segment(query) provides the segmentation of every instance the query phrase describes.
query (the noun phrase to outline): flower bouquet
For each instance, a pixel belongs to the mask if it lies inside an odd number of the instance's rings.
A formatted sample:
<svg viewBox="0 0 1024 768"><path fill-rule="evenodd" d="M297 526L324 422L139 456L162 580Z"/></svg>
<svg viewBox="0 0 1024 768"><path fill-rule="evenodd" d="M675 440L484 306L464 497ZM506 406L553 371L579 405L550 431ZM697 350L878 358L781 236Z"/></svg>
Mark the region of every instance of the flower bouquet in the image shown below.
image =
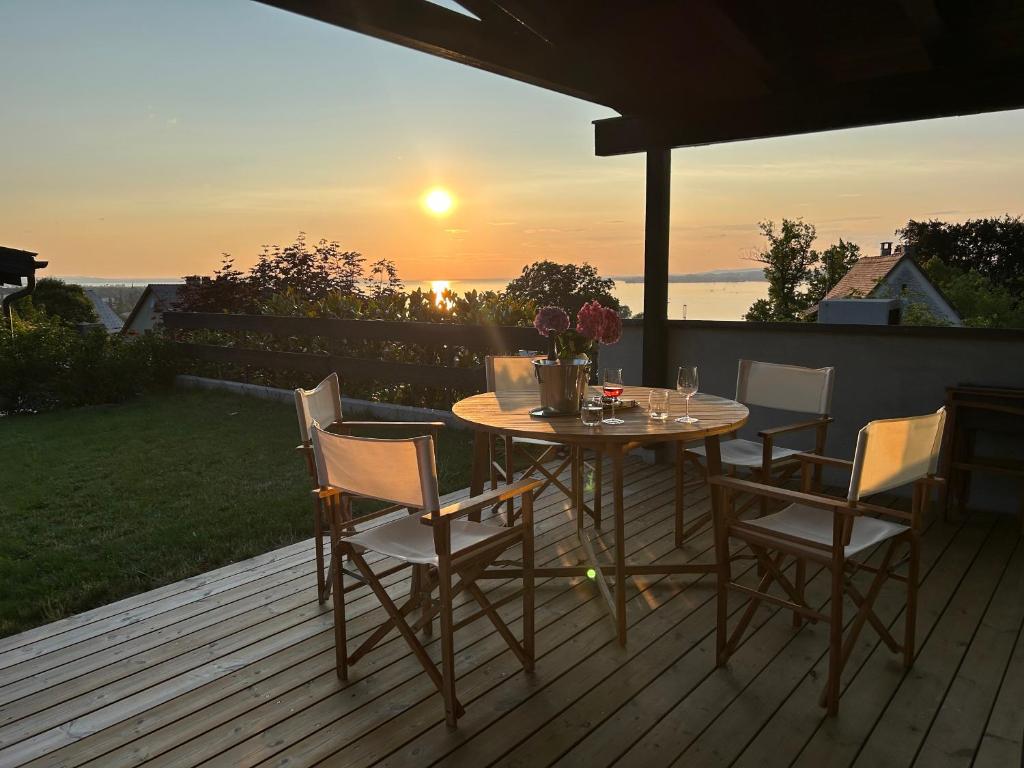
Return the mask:
<svg viewBox="0 0 1024 768"><path fill-rule="evenodd" d="M549 339L548 360L571 360L581 358L593 360L598 344L613 344L620 340L622 329L622 320L616 311L593 300L583 305L577 315L576 327L571 328L569 315L561 308L550 306L541 308L536 314L534 325L538 332Z"/></svg>
<svg viewBox="0 0 1024 768"><path fill-rule="evenodd" d="M587 302L579 311L575 328L570 328L570 319L565 311L556 307L542 307L535 316L534 327L549 340L548 359L533 361L540 391L541 408L531 411L532 415L545 417L578 414L586 386L587 376L599 343L610 344L617 342L621 335L622 323L618 313L596 301Z"/></svg>

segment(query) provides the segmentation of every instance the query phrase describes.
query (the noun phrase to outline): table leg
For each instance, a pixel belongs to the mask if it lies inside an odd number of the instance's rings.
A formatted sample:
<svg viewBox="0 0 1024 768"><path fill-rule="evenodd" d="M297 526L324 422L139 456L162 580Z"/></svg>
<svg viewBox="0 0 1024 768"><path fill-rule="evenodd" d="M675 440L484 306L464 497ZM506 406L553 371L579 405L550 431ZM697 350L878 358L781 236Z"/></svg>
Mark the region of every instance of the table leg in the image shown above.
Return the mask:
<svg viewBox="0 0 1024 768"><path fill-rule="evenodd" d="M488 433L481 430L475 430L474 435L470 490L470 496L476 496L483 493L485 480L487 476L491 459ZM477 510L469 514L469 519L476 522L481 520L481 511Z"/></svg>
<svg viewBox="0 0 1024 768"><path fill-rule="evenodd" d="M722 489L710 483L712 477L720 475L722 470L719 437L714 435L705 437L706 462L712 518L712 526L715 543L717 579L716 610L717 615L716 650L717 665L722 665L727 655L727 634L725 630L728 611L728 584L731 578L728 550L728 530L722 518L725 510Z"/></svg>
<svg viewBox="0 0 1024 768"><path fill-rule="evenodd" d="M609 445L612 461L615 538L615 615L619 645L626 645L626 589L625 585L626 575L624 519L624 501L623 486L624 482L623 465L623 451L619 445Z"/></svg>

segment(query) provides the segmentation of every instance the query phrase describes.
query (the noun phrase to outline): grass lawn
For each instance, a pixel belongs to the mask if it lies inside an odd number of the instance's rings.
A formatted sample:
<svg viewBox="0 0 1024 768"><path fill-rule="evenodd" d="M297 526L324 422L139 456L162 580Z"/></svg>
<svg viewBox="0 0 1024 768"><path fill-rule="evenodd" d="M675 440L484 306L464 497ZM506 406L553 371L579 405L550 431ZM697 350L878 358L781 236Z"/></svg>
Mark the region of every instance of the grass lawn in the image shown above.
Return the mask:
<svg viewBox="0 0 1024 768"><path fill-rule="evenodd" d="M0 419L0 637L311 537L312 509L304 461L294 450L299 434L291 405L225 394L181 391L147 397L125 404ZM445 429L438 447L437 461L442 494L469 485L470 433Z"/></svg>

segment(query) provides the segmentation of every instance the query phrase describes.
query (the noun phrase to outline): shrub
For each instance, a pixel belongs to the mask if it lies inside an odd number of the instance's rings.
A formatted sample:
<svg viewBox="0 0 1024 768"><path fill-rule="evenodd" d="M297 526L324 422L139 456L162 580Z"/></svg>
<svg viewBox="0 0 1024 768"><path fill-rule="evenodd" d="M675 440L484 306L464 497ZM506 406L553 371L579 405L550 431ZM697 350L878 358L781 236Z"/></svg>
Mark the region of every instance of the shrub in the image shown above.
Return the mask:
<svg viewBox="0 0 1024 768"><path fill-rule="evenodd" d="M132 340L98 330L82 335L54 319L17 324L14 333L0 330L0 413L45 411L56 408L121 402L145 390L167 384L173 376L174 363L170 346L159 337L151 336Z"/></svg>

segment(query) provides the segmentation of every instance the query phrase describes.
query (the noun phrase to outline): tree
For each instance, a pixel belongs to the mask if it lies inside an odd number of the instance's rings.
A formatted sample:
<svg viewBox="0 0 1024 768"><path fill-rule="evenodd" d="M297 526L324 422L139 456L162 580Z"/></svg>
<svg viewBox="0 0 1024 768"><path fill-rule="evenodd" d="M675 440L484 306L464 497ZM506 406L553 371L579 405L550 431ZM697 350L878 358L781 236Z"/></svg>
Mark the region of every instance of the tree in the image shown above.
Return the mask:
<svg viewBox="0 0 1024 768"><path fill-rule="evenodd" d="M802 319L802 312L810 306L808 294L799 290L811 279L813 267L818 260L818 254L810 249L816 235L815 227L798 219L792 220L784 218L777 232L773 221L759 222L759 229L768 241L768 247L752 259L765 265L764 275L769 284L768 298L756 301L744 317L750 321L773 322L797 321Z"/></svg>
<svg viewBox="0 0 1024 768"><path fill-rule="evenodd" d="M1024 302L1019 295L1015 295L1006 285L996 284L975 269L967 270L947 264L940 258L935 256L920 265L932 281L957 311L965 325L972 327L1005 328L1024 328ZM922 324L909 321L904 312L904 323L909 324Z"/></svg>
<svg viewBox="0 0 1024 768"><path fill-rule="evenodd" d="M909 247L915 259L921 264L937 256L946 265L967 272L974 271L994 284L1003 286L1018 296L1024 294L1024 219L1007 214L1002 217L969 220L961 223L950 223L933 220L922 222L912 220L895 232L901 239L905 248Z"/></svg>
<svg viewBox="0 0 1024 768"><path fill-rule="evenodd" d="M53 278L44 278L38 281L33 292L30 296L32 307L48 316L57 318L67 324L96 322L98 318L91 302L81 286L74 284L68 284L61 280Z"/></svg>
<svg viewBox="0 0 1024 768"><path fill-rule="evenodd" d="M586 262L581 265L564 264L543 260L524 267L521 275L509 282L502 296L517 303L533 302L537 307L554 306L563 308L571 317L575 317L581 307L588 302L594 300L619 312L622 317L629 317L629 309L621 304L613 294L615 283L613 279L600 277L595 267Z"/></svg>
<svg viewBox="0 0 1024 768"><path fill-rule="evenodd" d="M860 248L857 244L845 241L840 238L839 242L828 247L818 256L818 265L812 270L808 279L807 301L809 306L814 306L821 302L825 297L838 283L861 257Z"/></svg>
<svg viewBox="0 0 1024 768"><path fill-rule="evenodd" d="M286 292L290 289L292 293L305 299L321 299L333 292L361 295L360 283L362 282L364 258L359 252L343 250L338 242L321 239L314 247L307 244L305 234L300 232L294 243L286 247L276 246L264 247L256 263L250 272L249 278L257 292L264 296Z"/></svg>
<svg viewBox="0 0 1024 768"><path fill-rule="evenodd" d="M1024 219L1007 215L1000 218L975 219L959 223L950 223L933 220L925 222L910 221L896 232L917 262L957 311L967 326L1024 328Z"/></svg>

